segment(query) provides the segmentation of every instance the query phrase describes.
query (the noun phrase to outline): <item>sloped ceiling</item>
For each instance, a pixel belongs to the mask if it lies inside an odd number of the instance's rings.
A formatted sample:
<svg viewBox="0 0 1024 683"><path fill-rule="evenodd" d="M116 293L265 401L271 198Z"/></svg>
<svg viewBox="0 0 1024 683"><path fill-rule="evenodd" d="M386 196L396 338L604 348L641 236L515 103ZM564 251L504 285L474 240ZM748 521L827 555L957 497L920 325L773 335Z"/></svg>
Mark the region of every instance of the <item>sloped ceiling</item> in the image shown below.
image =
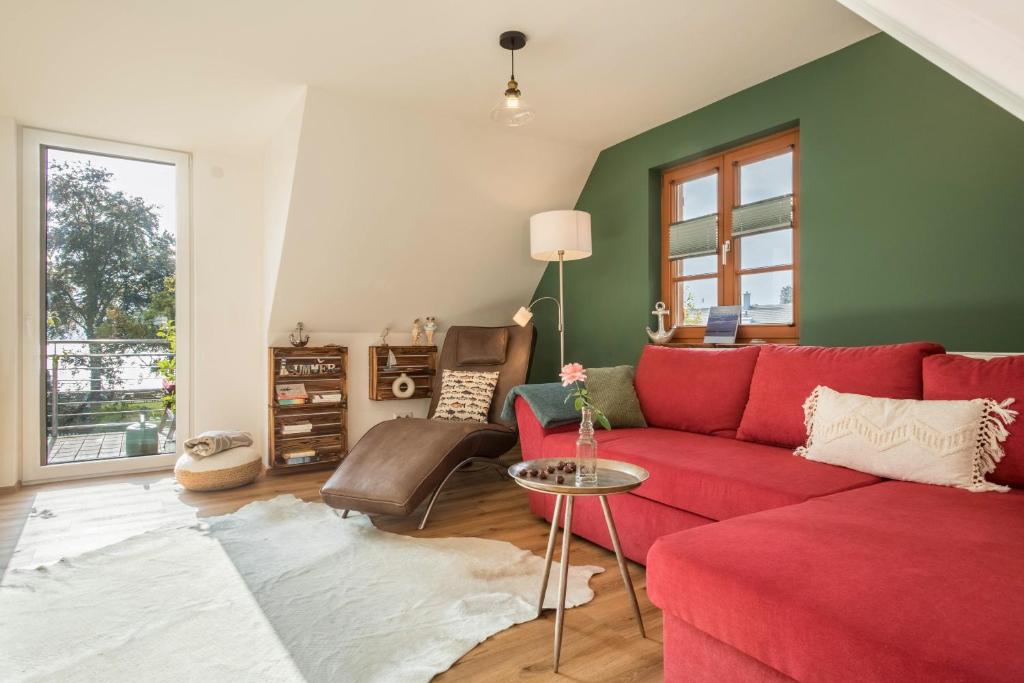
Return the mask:
<svg viewBox="0 0 1024 683"><path fill-rule="evenodd" d="M536 212L572 204L595 158L577 146L515 135L518 131L492 127L488 121L468 123L422 118L418 114L312 88L307 93L287 225L270 322L270 334L291 328L300 319L312 330L339 332L377 331L386 326L405 331L415 316L437 315L446 323L504 324L532 292L544 266L528 257L527 217Z"/></svg>
<svg viewBox="0 0 1024 683"><path fill-rule="evenodd" d="M838 0L844 5L1010 112L1024 120L1024 3L1020 0Z"/></svg>
<svg viewBox="0 0 1024 683"><path fill-rule="evenodd" d="M316 330L374 332L389 321L404 326L413 316L435 314L448 321L499 322L531 293L543 266L527 257L527 219L534 211L572 206L598 150L873 34L876 29L832 0L652 0L648 1L526 0L503 4L476 0L378 1L177 0L170 2L79 0L53 3L0 0L0 114L11 114L22 124L181 149L262 150L266 163L263 287L269 333L287 329L300 319ZM517 57L517 74L525 95L538 112L535 124L520 130L499 129L486 118L508 78L508 54L495 44L501 30L525 30L531 41Z"/></svg>

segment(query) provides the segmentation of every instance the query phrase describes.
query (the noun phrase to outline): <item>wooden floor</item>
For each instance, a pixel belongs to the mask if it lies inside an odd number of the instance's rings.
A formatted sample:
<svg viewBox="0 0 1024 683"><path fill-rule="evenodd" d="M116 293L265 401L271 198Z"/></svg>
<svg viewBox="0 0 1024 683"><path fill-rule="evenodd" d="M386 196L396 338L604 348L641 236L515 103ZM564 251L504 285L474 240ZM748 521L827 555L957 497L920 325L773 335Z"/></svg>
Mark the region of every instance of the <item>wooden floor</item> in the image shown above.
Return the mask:
<svg viewBox="0 0 1024 683"><path fill-rule="evenodd" d="M112 543L160 525L231 512L251 501L290 493L307 500L319 500L319 487L329 474L325 471L263 478L251 486L231 491L201 494L181 491L167 474L132 475L26 488L0 497L0 568L33 566ZM554 610L547 610L541 619L511 627L482 643L435 681L534 681L557 680L588 681L660 681L662 677L661 644L662 614L647 600L643 567L629 563L647 629L647 640L639 637L612 553L577 537L573 542L571 563L599 565L607 569L590 581L596 595L591 603L567 611L560 674L551 674ZM375 517L378 528L415 536L473 536L504 540L543 556L549 525L530 514L525 493L510 481L499 481L492 471L459 474L435 506L428 529L416 531L416 518Z"/></svg>
<svg viewBox="0 0 1024 683"><path fill-rule="evenodd" d="M52 440L48 451L48 464L56 464L128 457L125 445L125 431L82 435L64 435ZM158 434L158 453L173 453L175 449L174 439L168 441L166 429Z"/></svg>

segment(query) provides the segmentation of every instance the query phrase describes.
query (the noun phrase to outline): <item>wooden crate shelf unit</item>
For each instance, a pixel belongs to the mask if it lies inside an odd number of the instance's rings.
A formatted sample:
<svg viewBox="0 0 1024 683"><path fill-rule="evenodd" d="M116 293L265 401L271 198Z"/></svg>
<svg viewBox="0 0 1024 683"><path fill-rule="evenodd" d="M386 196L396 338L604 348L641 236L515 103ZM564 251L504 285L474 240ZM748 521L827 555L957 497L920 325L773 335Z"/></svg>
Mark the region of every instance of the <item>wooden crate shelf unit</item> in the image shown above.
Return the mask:
<svg viewBox="0 0 1024 683"><path fill-rule="evenodd" d="M379 401L388 400L404 400L394 394L392 388L393 382L403 373L410 377L415 384L415 390L411 398L430 398L432 394L432 384L436 372L437 346L370 346L369 351L369 396L371 400ZM395 364L388 366L389 350L395 356Z"/></svg>
<svg viewBox="0 0 1024 683"><path fill-rule="evenodd" d="M269 352L269 420L270 460L268 472L272 474L335 467L347 452L347 347L329 346L325 347L270 347Z"/></svg>

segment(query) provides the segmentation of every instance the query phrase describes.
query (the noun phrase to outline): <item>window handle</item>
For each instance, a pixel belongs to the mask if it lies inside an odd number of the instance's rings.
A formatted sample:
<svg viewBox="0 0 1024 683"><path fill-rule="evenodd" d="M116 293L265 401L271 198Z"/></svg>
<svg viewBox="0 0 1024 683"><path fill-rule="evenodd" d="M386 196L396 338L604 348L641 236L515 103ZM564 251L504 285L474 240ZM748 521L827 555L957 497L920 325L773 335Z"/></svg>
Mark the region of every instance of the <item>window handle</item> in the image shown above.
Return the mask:
<svg viewBox="0 0 1024 683"><path fill-rule="evenodd" d="M728 255L731 249L731 240L724 241L722 246L721 261L723 266L727 265L728 259Z"/></svg>

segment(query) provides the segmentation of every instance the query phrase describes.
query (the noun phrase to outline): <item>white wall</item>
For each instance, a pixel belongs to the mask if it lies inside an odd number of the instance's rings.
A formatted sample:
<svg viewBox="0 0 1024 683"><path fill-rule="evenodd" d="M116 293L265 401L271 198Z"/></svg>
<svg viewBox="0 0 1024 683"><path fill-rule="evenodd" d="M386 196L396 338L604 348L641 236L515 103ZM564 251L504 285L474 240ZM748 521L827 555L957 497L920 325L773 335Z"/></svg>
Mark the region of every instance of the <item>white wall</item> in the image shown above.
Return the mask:
<svg viewBox="0 0 1024 683"><path fill-rule="evenodd" d="M208 429L233 427L252 431L262 449L266 420L267 366L263 317L262 265L263 261L263 167L261 154L248 157L199 151L193 157L193 360L193 428L196 433Z"/></svg>
<svg viewBox="0 0 1024 683"><path fill-rule="evenodd" d="M529 258L528 216L542 210L573 207L594 160L595 152L496 126L485 119L466 122L310 87L267 153L267 210L265 268L277 268L277 273L265 273L268 327L267 337L271 345L287 345L287 335L298 321L305 323L315 345L335 343L349 347L348 426L350 448L370 427L403 411L426 417L429 400L371 401L368 389L368 347L376 343L383 328L391 328L390 344L408 343L412 319L434 314L443 329L452 324L504 325L532 293L545 265ZM290 180L290 193L282 235L278 192ZM289 152L297 142L297 151L289 179ZM296 113L301 116L301 134L294 130Z"/></svg>
<svg viewBox="0 0 1024 683"><path fill-rule="evenodd" d="M597 152L522 134L493 124L483 116L468 122L312 88L306 94L303 124L284 243L269 322L269 336L287 332L299 319L312 328L343 333L375 333L385 326L406 330L414 318L434 314L442 324L505 324L532 293L545 265L529 258L528 219L536 211L573 207Z"/></svg>
<svg viewBox="0 0 1024 683"><path fill-rule="evenodd" d="M14 119L0 116L0 488L12 486L19 482L21 445L20 428L21 421L20 318L20 238L18 214L18 155L17 128Z"/></svg>
<svg viewBox="0 0 1024 683"><path fill-rule="evenodd" d="M292 196L293 182L304 115L306 92L305 87L288 116L270 140L264 160L263 204L264 208L263 288L264 326L268 323L276 283Z"/></svg>

